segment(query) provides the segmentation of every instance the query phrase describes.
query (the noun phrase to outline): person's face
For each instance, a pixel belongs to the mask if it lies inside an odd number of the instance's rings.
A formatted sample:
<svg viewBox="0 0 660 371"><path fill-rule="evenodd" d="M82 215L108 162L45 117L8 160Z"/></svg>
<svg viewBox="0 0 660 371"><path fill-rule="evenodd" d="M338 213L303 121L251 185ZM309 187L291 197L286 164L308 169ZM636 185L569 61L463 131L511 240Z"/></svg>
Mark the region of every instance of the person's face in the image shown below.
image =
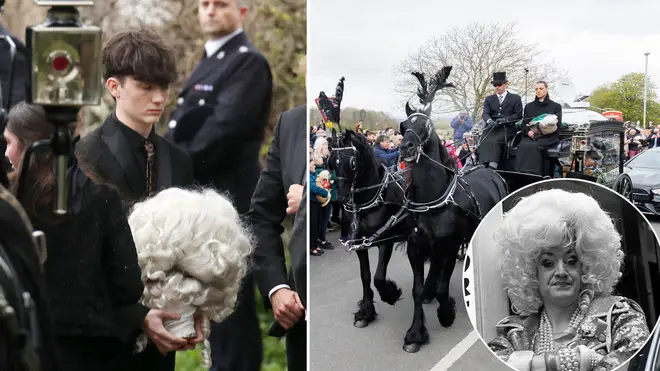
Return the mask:
<svg viewBox="0 0 660 371"><path fill-rule="evenodd" d="M131 77L127 77L120 80L110 77L105 84L109 91L116 100L116 109L132 120L136 123L142 125L152 125L157 123L161 116L165 107L165 104L169 96L169 88L165 88L152 84L145 83L138 81Z"/></svg>
<svg viewBox="0 0 660 371"><path fill-rule="evenodd" d="M317 129L316 127L312 127L311 129L311 133L313 134L317 133Z"/></svg>
<svg viewBox="0 0 660 371"><path fill-rule="evenodd" d="M403 137L402 135L397 135L396 137L395 144L398 148L400 146L402 141Z"/></svg>
<svg viewBox="0 0 660 371"><path fill-rule="evenodd" d="M208 37L219 38L230 34L242 26L248 11L247 7L239 6L236 0L199 0L198 12L201 29Z"/></svg>
<svg viewBox="0 0 660 371"><path fill-rule="evenodd" d="M496 93L501 95L502 94L505 92L508 86L508 83L504 83L506 84L494 85L495 91Z"/></svg>
<svg viewBox="0 0 660 371"><path fill-rule="evenodd" d="M546 88L544 84L536 84L535 86L535 90L536 96L540 99L544 99L548 92L547 86Z"/></svg>
<svg viewBox="0 0 660 371"><path fill-rule="evenodd" d="M369 142L371 143L375 142L376 138L376 135L374 134L369 134L368 139Z"/></svg>
<svg viewBox="0 0 660 371"><path fill-rule="evenodd" d="M323 130L318 130L316 134L317 136L317 137L321 138L325 138L326 136L326 132Z"/></svg>
<svg viewBox="0 0 660 371"><path fill-rule="evenodd" d="M20 164L21 159L23 155L24 150L23 146L19 141L17 137L7 129L5 129L3 135L7 144L5 155L10 162L13 168L17 168Z"/></svg>
<svg viewBox="0 0 660 371"><path fill-rule="evenodd" d="M630 132L629 132L631 136L633 136L637 134L637 131L634 129L630 129Z"/></svg>
<svg viewBox="0 0 660 371"><path fill-rule="evenodd" d="M391 141L389 143L389 149L394 149L395 147L395 143Z"/></svg>
<svg viewBox="0 0 660 371"><path fill-rule="evenodd" d="M392 129L388 129L386 133L387 136L389 137L393 135L394 134L394 130Z"/></svg>
<svg viewBox="0 0 660 371"><path fill-rule="evenodd" d="M383 141L379 143L379 146L383 149L389 149L389 142L387 141Z"/></svg>
<svg viewBox="0 0 660 371"><path fill-rule="evenodd" d="M325 141L321 143L321 148L320 152L322 156L328 156L329 154L329 148L328 143L329 142Z"/></svg>
<svg viewBox="0 0 660 371"><path fill-rule="evenodd" d="M582 266L573 247L566 249L557 246L542 254L537 265L537 275L539 282L539 292L544 303L551 303L559 305L563 303L568 305L577 300L581 286L581 274Z"/></svg>

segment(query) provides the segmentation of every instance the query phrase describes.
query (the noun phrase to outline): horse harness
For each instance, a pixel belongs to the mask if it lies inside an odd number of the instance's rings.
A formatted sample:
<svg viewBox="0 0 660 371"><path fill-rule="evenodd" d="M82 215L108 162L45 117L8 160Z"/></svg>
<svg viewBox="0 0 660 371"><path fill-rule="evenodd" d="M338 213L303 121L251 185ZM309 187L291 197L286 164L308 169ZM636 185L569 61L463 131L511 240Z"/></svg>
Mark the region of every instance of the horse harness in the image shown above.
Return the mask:
<svg viewBox="0 0 660 371"><path fill-rule="evenodd" d="M337 151L340 157L342 151L352 151L352 155L348 158L350 167L354 174L353 180L342 176L335 179L350 181L351 185L349 195L349 202L343 202L344 210L352 215L353 219L351 225L352 230L350 239L342 243L348 252L364 250L387 241L397 240L407 236L403 235L396 235L384 238L378 238L406 218L409 214L404 214L407 210L407 205L402 205L395 215L390 216L388 220L381 228L368 238L364 237L360 239L355 239L355 232L357 229L357 215L362 212L383 205L391 205L395 203L386 201L383 196L388 185L394 183L405 193L405 191L401 185L402 177L399 172L391 171L385 165L381 164L384 169L384 174L380 183L373 185L357 188L355 187L358 173L357 160L359 153L355 147L344 147L332 148L332 151ZM355 194L374 189L378 189L373 198L367 202L359 205L354 201Z"/></svg>
<svg viewBox="0 0 660 371"><path fill-rule="evenodd" d="M480 166L474 167L464 172L449 167L433 159L424 152L423 148L430 139L433 128L432 121L428 115L418 112L409 116L409 120L413 122L417 121L417 117L420 116L426 119L427 136L424 141L414 130L408 129L404 132L409 132L416 136L419 141L415 163L419 163L421 156L425 157L433 163L449 171L452 175L450 182L445 191L439 198L433 201L421 203L411 201L404 195L404 199L407 210L413 213L425 213L432 210L441 210L451 205L455 207L459 210L467 217L477 223L481 222L483 218L480 205L473 193L469 184L461 177L473 171ZM455 201L454 196L458 186L466 193L472 204L474 211L464 208Z"/></svg>

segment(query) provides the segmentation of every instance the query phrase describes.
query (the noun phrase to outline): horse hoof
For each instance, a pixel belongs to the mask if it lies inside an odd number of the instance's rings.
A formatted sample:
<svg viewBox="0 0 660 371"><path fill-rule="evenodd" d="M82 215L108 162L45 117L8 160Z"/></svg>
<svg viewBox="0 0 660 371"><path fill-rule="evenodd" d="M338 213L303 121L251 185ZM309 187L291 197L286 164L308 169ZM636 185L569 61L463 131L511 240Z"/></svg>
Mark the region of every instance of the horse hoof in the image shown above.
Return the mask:
<svg viewBox="0 0 660 371"><path fill-rule="evenodd" d="M427 297L429 298L424 298L423 300L423 304L428 304L432 303L435 298L431 297Z"/></svg>
<svg viewBox="0 0 660 371"><path fill-rule="evenodd" d="M359 320L354 322L354 326L358 328L364 328L368 326L369 324L369 322L365 320Z"/></svg>
<svg viewBox="0 0 660 371"><path fill-rule="evenodd" d="M403 350L408 353L415 353L419 351L421 347L421 345L417 343L414 343L410 344L406 344L403 346Z"/></svg>

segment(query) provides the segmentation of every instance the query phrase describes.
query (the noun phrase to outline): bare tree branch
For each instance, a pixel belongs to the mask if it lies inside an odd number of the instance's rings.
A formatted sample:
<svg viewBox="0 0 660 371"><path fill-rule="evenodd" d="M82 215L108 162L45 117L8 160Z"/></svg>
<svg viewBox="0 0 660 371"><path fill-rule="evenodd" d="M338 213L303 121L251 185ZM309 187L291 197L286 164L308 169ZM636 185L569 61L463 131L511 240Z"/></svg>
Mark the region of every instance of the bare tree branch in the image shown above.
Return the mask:
<svg viewBox="0 0 660 371"><path fill-rule="evenodd" d="M553 62L541 59L542 52L536 44L526 44L517 39L516 23L501 24L497 23L473 23L461 28L452 28L445 35L428 40L418 51L408 56L395 69L395 75L402 77L397 83L394 90L402 99L401 108L417 88L417 82L409 73L414 70L422 71L429 76L444 66L451 65L453 69L449 81L456 86L438 92L436 104L434 108L434 113L446 113L459 110L466 111L474 118L480 117L483 109L483 103L486 96L492 93L491 79L494 72L503 71L507 73L510 89L523 95L528 92L532 95L534 83L539 80L545 80L551 85L566 75L565 71L556 69ZM525 87L525 68L530 69Z"/></svg>

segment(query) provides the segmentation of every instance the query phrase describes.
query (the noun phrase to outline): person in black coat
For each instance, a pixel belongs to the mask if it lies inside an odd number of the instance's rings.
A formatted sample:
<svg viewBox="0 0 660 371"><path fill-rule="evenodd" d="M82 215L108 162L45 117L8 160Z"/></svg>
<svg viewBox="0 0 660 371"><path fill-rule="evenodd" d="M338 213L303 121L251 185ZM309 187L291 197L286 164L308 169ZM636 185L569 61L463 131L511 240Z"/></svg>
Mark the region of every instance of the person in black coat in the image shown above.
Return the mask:
<svg viewBox="0 0 660 371"><path fill-rule="evenodd" d="M516 131L514 126L516 121L521 119L523 108L520 96L507 91L508 83L505 72L494 72L493 77L492 84L495 88L495 94L486 97L482 117L486 126L483 131L478 150L478 161L491 167L497 169L499 164L504 158L505 150L505 146L515 135Z"/></svg>
<svg viewBox="0 0 660 371"><path fill-rule="evenodd" d="M121 351L124 346L117 331L116 307L135 305L142 295L143 287L131 232L117 192L110 187L93 183L77 166L75 159L70 163L69 182L72 197L70 215L56 216L53 211L56 194L54 167L55 157L49 150L33 153L28 165L26 180L30 186L21 201L35 230L44 231L46 238L47 256L44 267L48 298L59 351L59 369L70 371L101 370L111 371L123 368L125 364ZM8 154L13 164L21 164L25 150L34 142L51 138L55 131L55 126L48 122L43 107L19 103L10 112L9 119L4 135L8 140ZM12 191L16 194L20 169L12 173Z"/></svg>
<svg viewBox="0 0 660 371"><path fill-rule="evenodd" d="M116 109L101 126L83 138L77 146L77 154L85 169L117 189L120 194L126 215L134 203L142 200L166 188L191 186L194 182L191 157L181 149L156 134L154 125L159 119L168 97L170 84L176 79L176 65L172 49L166 46L157 34L147 31L121 33L109 40L103 50L104 79L108 90L116 101ZM164 329L162 321L166 319L177 319L179 315L145 307L141 303L120 307L118 329L126 347L124 353L130 364L129 370L173 371L175 367L175 351L194 347L184 339L176 338ZM144 329L151 339L144 352L133 356L134 342ZM200 333L194 342L204 340Z"/></svg>
<svg viewBox="0 0 660 371"><path fill-rule="evenodd" d="M222 7L211 1L200 1L198 10L201 27L207 38L205 45L205 55L185 82L168 125L170 130L165 136L189 152L193 160L195 180L203 186L211 186L220 191L230 194L239 213L243 215L249 210L250 202L261 172L260 152L269 118L272 98L272 74L267 60L248 39L242 28L248 9L242 0L227 0ZM262 354L261 332L257 316L253 275L249 273L245 278L238 299L237 307L230 317L218 324L213 324L210 338L213 360L211 371L257 371L261 370Z"/></svg>
<svg viewBox="0 0 660 371"><path fill-rule="evenodd" d="M17 38L9 33L10 32L0 24L0 94L2 107L0 107L0 132L3 132L6 124L6 114L9 112L1 112L5 108L10 109L16 104L25 100L26 96L26 80L28 75L27 60L28 52L24 44ZM10 171L10 167L4 156L0 160L0 171L6 172ZM11 39L16 47L13 64L11 63L10 44L7 39ZM4 153L6 149L6 143L4 138L0 138L0 153Z"/></svg>
<svg viewBox="0 0 660 371"><path fill-rule="evenodd" d="M562 121L562 108L560 104L551 100L548 91L548 84L544 81L538 81L535 85L535 89L536 95L535 100L527 104L524 109L524 118L521 126L522 138L516 152L515 171L534 174L542 176L551 174L543 174L543 167L544 152L549 148L555 145L559 142L559 128ZM533 138L533 133L527 125L531 120L542 114L552 114L558 116L557 129L553 134L541 135L536 139Z"/></svg>
<svg viewBox="0 0 660 371"><path fill-rule="evenodd" d="M264 302L273 309L274 317L278 324L271 330L271 334L277 335L276 329L280 327L280 336L287 331L287 364L290 371L306 370L306 322L303 317L306 303L306 257L307 247L306 208L303 202L304 183L307 177L305 152L307 147L306 120L306 106L300 106L282 114L275 130L274 137L267 156L266 165L262 173L253 197L250 210L247 214L257 241L253 255L256 268L256 278L261 293L265 296ZM287 214L295 214L295 218L289 246L291 261L291 268L288 274L285 264L285 253L281 234L284 230L282 224Z"/></svg>

